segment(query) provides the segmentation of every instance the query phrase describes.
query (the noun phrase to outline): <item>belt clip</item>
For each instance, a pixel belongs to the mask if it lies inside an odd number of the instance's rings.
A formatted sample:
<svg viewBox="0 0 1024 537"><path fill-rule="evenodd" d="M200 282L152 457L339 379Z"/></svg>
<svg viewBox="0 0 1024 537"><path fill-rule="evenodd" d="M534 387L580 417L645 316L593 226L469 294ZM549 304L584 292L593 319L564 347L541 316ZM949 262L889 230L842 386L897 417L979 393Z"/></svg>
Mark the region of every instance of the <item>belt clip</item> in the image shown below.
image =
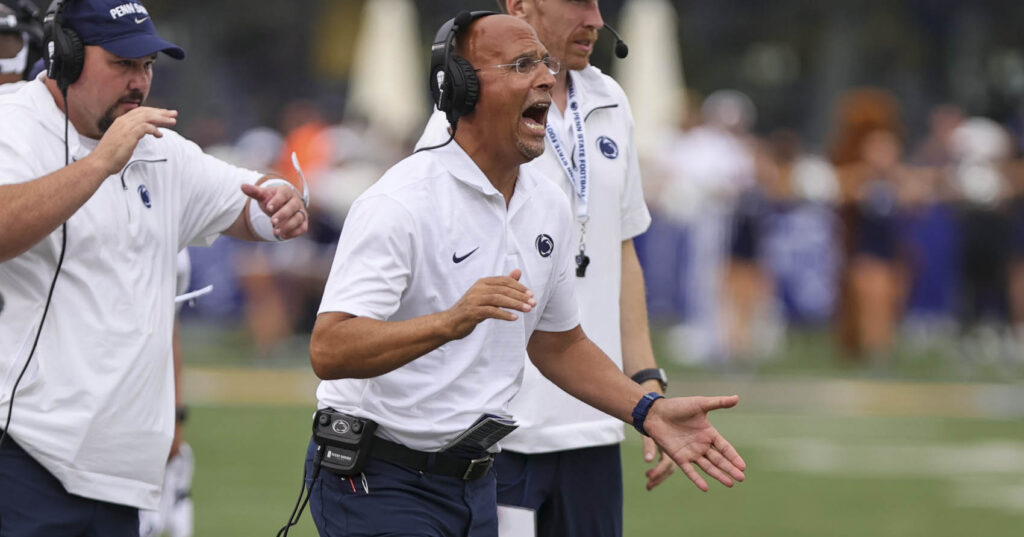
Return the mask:
<svg viewBox="0 0 1024 537"><path fill-rule="evenodd" d="M462 477L462 480L467 481L474 480L483 477L490 469L493 462L493 456L486 456L481 458L471 460Z"/></svg>

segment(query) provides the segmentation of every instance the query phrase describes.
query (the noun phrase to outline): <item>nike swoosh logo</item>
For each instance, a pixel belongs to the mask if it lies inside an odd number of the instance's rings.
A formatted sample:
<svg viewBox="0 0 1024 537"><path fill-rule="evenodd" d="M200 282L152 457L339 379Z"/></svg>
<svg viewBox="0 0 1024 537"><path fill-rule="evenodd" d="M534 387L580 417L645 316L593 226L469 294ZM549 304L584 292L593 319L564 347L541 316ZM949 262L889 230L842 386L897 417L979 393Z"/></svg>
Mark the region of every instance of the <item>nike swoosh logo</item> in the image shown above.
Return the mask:
<svg viewBox="0 0 1024 537"><path fill-rule="evenodd" d="M140 24L144 22L150 18L149 16L142 18L143 19L135 18L134 20L136 24Z"/></svg>
<svg viewBox="0 0 1024 537"><path fill-rule="evenodd" d="M479 246L463 256L457 256L457 254L453 252L452 261L457 264L461 262L470 256L479 249Z"/></svg>

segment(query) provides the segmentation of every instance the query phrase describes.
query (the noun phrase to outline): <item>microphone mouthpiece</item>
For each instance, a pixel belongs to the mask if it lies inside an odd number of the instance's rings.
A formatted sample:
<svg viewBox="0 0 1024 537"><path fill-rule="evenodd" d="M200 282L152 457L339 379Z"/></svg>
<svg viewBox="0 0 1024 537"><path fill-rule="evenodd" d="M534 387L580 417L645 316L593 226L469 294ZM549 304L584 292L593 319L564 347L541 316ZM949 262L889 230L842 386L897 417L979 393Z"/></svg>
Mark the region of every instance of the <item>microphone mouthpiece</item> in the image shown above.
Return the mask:
<svg viewBox="0 0 1024 537"><path fill-rule="evenodd" d="M620 59L626 58L629 52L629 49L626 43L620 39L615 44L614 52L616 56Z"/></svg>
<svg viewBox="0 0 1024 537"><path fill-rule="evenodd" d="M620 59L624 59L628 54L629 49L625 42L622 39L618 32L613 29L610 25L606 24L602 27L609 32L616 40L614 51L615 55Z"/></svg>

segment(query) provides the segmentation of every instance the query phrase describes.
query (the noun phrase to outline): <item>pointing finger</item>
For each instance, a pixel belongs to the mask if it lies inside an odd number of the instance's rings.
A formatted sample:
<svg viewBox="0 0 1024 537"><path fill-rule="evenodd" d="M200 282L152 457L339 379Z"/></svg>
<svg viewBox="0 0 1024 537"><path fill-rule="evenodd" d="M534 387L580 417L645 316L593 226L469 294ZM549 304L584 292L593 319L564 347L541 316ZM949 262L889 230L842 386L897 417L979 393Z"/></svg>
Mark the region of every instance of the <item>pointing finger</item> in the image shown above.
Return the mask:
<svg viewBox="0 0 1024 537"><path fill-rule="evenodd" d="M249 197L258 202L262 200L264 196L263 189L255 185L244 183L241 185L241 189L245 195Z"/></svg>

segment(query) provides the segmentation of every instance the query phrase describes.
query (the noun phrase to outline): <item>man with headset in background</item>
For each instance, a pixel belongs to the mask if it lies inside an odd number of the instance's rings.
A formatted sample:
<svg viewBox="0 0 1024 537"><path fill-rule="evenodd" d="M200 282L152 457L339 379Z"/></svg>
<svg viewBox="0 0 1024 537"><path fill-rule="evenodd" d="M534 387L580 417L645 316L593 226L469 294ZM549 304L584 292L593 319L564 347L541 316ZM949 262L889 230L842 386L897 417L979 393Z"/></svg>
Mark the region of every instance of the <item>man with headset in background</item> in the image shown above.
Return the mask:
<svg viewBox="0 0 1024 537"><path fill-rule="evenodd" d="M560 63L549 55L528 23L508 15L464 12L441 27L433 44L430 82L436 105L446 113L453 132L449 141L419 152L397 164L353 204L343 229L310 344L311 363L322 382L317 393L320 409L306 460L312 515L322 535L450 535L491 536L497 533L496 491L490 451L509 427L508 402L519 388L527 352L540 371L563 389L655 438L701 490L708 487L692 463L727 486L744 477L745 462L707 420L707 412L736 405L737 396L664 399L631 381L580 329L572 264L575 248L569 204L557 186L523 164L543 154L546 116ZM337 450L330 429L342 437L357 429L377 432L356 450L367 455L365 467L337 473L328 466L361 459Z"/></svg>
<svg viewBox="0 0 1024 537"><path fill-rule="evenodd" d="M14 537L44 535L139 535L138 508L155 509L176 422L171 352L176 253L188 244L209 244L221 233L247 240L282 240L301 235L308 227L303 198L289 182L215 160L169 128L176 124L177 111L145 107L158 52L182 60L184 51L159 37L143 4L130 0L55 0L43 21L48 70L13 94L0 97L0 289L4 304L0 319L0 409L0 534Z"/></svg>
<svg viewBox="0 0 1024 537"><path fill-rule="evenodd" d="M36 6L29 0L0 0L0 95L16 91L25 84L33 65L42 58L42 27Z"/></svg>
<svg viewBox="0 0 1024 537"><path fill-rule="evenodd" d="M502 10L530 24L550 53L561 60L565 68L557 74L552 93L555 107L547 114L546 153L526 166L558 184L571 201L575 218L573 244L578 246L575 280L583 330L624 372L649 391L663 393L667 380L656 364L649 335L643 273L631 239L647 230L651 219L643 198L631 111L624 92L616 82L588 62L603 23L597 0L496 0ZM563 392L528 362L522 388L509 407L522 426L502 442L502 452L495 457L501 532L509 536L606 537L622 535L623 486L619 445L624 439L622 423ZM675 470L671 458L662 457L655 442L644 436L643 455L647 462L659 461L647 473L648 491L664 481ZM425 146L447 138L445 115L435 112L417 146ZM615 54L625 57L625 47L619 42Z"/></svg>

